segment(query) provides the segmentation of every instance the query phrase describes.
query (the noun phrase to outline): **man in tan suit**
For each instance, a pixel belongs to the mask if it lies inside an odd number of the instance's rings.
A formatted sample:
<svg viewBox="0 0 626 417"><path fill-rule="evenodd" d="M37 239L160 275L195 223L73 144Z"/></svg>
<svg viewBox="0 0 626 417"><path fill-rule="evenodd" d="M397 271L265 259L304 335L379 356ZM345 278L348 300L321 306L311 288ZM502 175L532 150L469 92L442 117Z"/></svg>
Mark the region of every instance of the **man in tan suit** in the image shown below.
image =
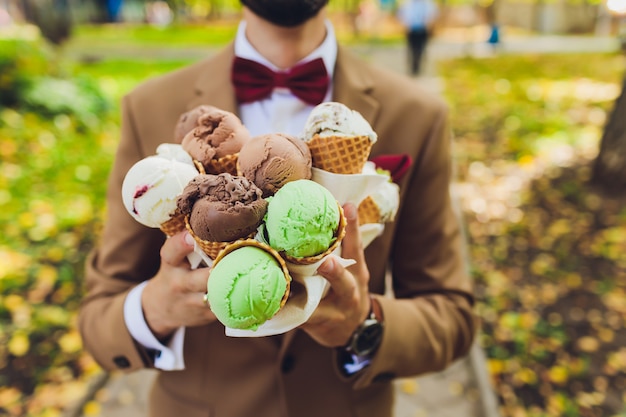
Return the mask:
<svg viewBox="0 0 626 417"><path fill-rule="evenodd" d="M87 264L87 293L80 312L80 327L86 348L104 369L130 371L148 367L161 369L150 396L150 416L302 417L307 416L391 416L393 407L393 379L441 370L468 351L475 333L471 286L463 263L461 231L450 202L451 155L445 102L420 88L414 81L367 64L337 44L332 27L325 15L327 0L242 0L244 16L235 41L213 57L142 84L124 98L121 140L110 179L106 222L99 247L95 249ZM269 96L251 101L238 100L230 77L235 57L256 61L276 70L286 70L314 59L321 59L328 74L324 100L341 102L365 116L379 136L371 156L407 154L414 161L399 182L401 203L396 220L363 251L359 233L356 208L349 204L344 207L348 223L341 256L358 261L346 269L330 258L319 270L332 287L306 325L282 335L256 338L226 337L222 326L203 302L209 268L192 270L185 256L194 250L186 231L165 240L162 232L139 225L123 208L120 189L126 172L136 161L153 154L160 143L173 142L174 127L181 114L203 103L237 113L254 135L271 132L299 133L313 104L302 100L283 87L274 88ZM390 289L385 279L388 269L391 273Z"/></svg>

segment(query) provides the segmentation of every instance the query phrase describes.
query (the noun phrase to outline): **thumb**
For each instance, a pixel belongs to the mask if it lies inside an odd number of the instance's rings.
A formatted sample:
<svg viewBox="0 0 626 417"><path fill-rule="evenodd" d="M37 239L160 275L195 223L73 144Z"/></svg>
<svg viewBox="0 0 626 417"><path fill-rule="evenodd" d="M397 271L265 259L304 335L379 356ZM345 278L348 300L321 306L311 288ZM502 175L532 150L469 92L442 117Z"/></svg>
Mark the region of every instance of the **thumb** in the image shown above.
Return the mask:
<svg viewBox="0 0 626 417"><path fill-rule="evenodd" d="M178 266L185 262L186 262L186 256L194 250L194 239L187 231L183 231L168 238L162 247L160 252L161 258L163 262L173 266Z"/></svg>

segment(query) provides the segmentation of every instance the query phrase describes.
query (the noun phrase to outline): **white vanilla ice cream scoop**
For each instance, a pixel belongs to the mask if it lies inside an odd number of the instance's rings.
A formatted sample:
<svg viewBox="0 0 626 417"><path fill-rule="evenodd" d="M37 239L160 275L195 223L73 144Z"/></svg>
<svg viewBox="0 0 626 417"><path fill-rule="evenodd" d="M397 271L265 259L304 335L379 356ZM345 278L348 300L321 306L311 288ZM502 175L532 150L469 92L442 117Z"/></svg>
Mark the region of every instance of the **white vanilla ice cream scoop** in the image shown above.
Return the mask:
<svg viewBox="0 0 626 417"><path fill-rule="evenodd" d="M387 182L370 194L371 197L377 205L380 211L380 222L384 223L392 221L396 216L399 204L399 189L398 185L392 182Z"/></svg>
<svg viewBox="0 0 626 417"><path fill-rule="evenodd" d="M370 125L359 112L355 111L340 103L336 102L326 102L318 105L312 110L307 120L301 139L308 141L317 135L322 137L333 136L359 136L368 137L373 145L377 140L377 135L373 130Z"/></svg>
<svg viewBox="0 0 626 417"><path fill-rule="evenodd" d="M189 181L199 174L193 165L157 155L147 157L135 163L126 174L122 187L122 196L124 205L128 212L140 223L148 227L157 228L169 220L177 208L176 202L177 198Z"/></svg>
<svg viewBox="0 0 626 417"><path fill-rule="evenodd" d="M157 147L156 152L158 156L171 160L173 160L188 164L189 165L194 166L193 160L191 156L188 152L183 149L182 145L178 144L168 143L162 143Z"/></svg>
<svg viewBox="0 0 626 417"><path fill-rule="evenodd" d="M377 187L373 189L369 196L376 204L380 212L380 217L379 221L382 223L388 222L394 220L399 206L399 186L390 180L382 183ZM364 174L375 174L388 176L385 174L378 173L373 162L369 161L365 164L363 171Z"/></svg>

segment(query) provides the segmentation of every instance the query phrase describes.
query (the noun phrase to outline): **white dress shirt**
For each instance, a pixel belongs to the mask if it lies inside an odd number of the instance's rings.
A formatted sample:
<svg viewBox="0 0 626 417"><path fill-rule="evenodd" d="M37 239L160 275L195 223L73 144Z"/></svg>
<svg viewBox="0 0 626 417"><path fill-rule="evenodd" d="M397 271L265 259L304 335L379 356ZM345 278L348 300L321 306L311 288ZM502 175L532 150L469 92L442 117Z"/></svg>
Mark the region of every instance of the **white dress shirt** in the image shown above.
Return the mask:
<svg viewBox="0 0 626 417"><path fill-rule="evenodd" d="M300 135L307 119L314 106L307 104L291 94L288 88L275 88L270 97L262 100L241 105L239 109L241 120L253 136L270 133L284 133L296 136ZM154 366L162 370L181 370L185 368L183 349L185 331L184 327L177 329L167 345L163 345L152 333L147 324L144 317L141 304L141 296L147 282L143 282L131 290L125 299L124 308L124 315L125 323L132 337L143 346L156 352L154 359ZM337 44L334 30L330 22L326 21L326 37L321 45L298 63L303 63L319 58L323 60L331 81L328 88L324 101L329 101L332 96L332 82L337 53ZM241 20L235 39L234 48L236 56L258 62L276 71L278 68L265 59L250 43L245 35L246 22Z"/></svg>
<svg viewBox="0 0 626 417"><path fill-rule="evenodd" d="M275 88L271 96L262 100L240 105L239 111L242 121L253 136L270 133L284 133L297 136L301 133L309 114L314 107L302 101L296 97L286 88ZM326 21L327 35L322 44L310 54L298 63L303 63L319 58L323 60L327 71L331 80L324 101L330 101L332 93L332 79L337 53L337 43L332 25ZM239 26L234 45L234 51L236 56L258 62L275 71L280 70L262 56L250 43L245 36L246 24L243 20Z"/></svg>

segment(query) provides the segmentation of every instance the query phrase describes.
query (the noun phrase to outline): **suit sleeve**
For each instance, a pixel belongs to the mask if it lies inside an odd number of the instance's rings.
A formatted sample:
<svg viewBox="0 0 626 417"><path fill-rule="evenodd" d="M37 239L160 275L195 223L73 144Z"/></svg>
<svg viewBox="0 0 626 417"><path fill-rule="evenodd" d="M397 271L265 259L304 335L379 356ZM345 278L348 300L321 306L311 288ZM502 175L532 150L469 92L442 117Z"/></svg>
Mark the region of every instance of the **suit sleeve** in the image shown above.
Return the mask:
<svg viewBox="0 0 626 417"><path fill-rule="evenodd" d="M105 223L98 247L93 250L87 261L85 273L86 287L86 294L79 310L79 327L85 348L104 369L110 370L121 369L125 371L131 371L153 365L147 350L135 342L125 325L123 307L126 296L130 290L138 284L154 276L159 266L159 251L165 237L159 229L150 229L136 222L127 212L122 203L121 188L125 174L134 163L145 156L145 150L141 149L133 124L131 99L128 95L122 102L122 125L121 136L113 168L109 178Z"/></svg>
<svg viewBox="0 0 626 417"><path fill-rule="evenodd" d="M473 310L473 296L464 253L464 241L459 219L452 205L449 191L452 172L451 140L447 123L447 108L442 106L415 160L403 199L403 205L399 213L392 250L392 281L395 298L377 296L383 312L385 327L383 341L370 366L355 377L355 388L365 387L372 382L389 380L395 377L407 377L441 370L468 352L474 338L476 322Z"/></svg>

